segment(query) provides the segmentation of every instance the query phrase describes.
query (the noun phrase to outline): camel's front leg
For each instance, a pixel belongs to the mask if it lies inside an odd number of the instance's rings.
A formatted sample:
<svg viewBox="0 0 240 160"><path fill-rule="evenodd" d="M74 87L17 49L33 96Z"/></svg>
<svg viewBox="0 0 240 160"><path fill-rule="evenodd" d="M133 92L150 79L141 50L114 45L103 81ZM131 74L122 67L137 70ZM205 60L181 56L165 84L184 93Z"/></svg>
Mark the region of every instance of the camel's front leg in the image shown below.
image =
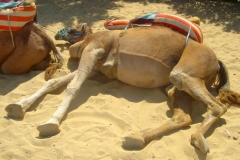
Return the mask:
<svg viewBox="0 0 240 160"><path fill-rule="evenodd" d="M191 97L186 93L178 90L174 87L169 90L168 94L169 96L172 100L174 110L174 114L172 118L160 127L146 131L142 131L142 134L133 134L129 136L125 137L125 141L123 143L123 147L127 149L142 149L146 144L150 142L156 138L165 134L166 133L179 128L190 125L192 121L189 114L190 100Z"/></svg>
<svg viewBox="0 0 240 160"><path fill-rule="evenodd" d="M23 99L16 103L10 104L7 106L6 106L5 110L8 114L9 117L16 118L23 118L24 115L27 109L29 109L32 104L40 97L44 94L56 89L63 85L64 85L70 82L73 78L76 72L76 71L67 75L56 79L52 79L48 81L44 84L42 88L32 95L30 97Z"/></svg>
<svg viewBox="0 0 240 160"><path fill-rule="evenodd" d="M79 66L77 71L73 79L69 85L67 86L66 95L64 99L60 105L57 110L47 122L37 127L39 131L39 135L44 136L51 136L56 134L59 133L59 125L64 115L65 115L71 101L75 96L80 88L82 84L91 72L97 60L103 51L102 49L93 49L89 47L83 51Z"/></svg>

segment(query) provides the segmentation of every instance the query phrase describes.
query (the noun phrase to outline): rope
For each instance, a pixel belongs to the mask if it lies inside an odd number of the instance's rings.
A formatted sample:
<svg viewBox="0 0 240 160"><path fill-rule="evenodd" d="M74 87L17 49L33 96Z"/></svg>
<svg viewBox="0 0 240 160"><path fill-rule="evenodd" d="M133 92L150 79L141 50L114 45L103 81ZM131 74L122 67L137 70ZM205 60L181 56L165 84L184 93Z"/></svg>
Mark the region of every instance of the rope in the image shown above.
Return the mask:
<svg viewBox="0 0 240 160"><path fill-rule="evenodd" d="M129 26L129 23L125 28L120 34L119 37L125 36L124 35L127 30Z"/></svg>
<svg viewBox="0 0 240 160"><path fill-rule="evenodd" d="M57 34L57 32L49 29L43 26L38 23L36 23L39 27L43 28L56 34Z"/></svg>
<svg viewBox="0 0 240 160"><path fill-rule="evenodd" d="M11 26L9 14L9 10L11 9L7 9L8 17L8 21L10 33L13 45L14 49L15 47L12 31L11 28Z"/></svg>
<svg viewBox="0 0 240 160"><path fill-rule="evenodd" d="M184 46L185 44L185 47L188 43L189 37L190 37L191 29L192 24L191 23L189 29L185 42Z"/></svg>
<svg viewBox="0 0 240 160"><path fill-rule="evenodd" d="M133 24L131 22L129 23L128 24L120 34L119 37L125 36L124 35L129 27L133 28Z"/></svg>

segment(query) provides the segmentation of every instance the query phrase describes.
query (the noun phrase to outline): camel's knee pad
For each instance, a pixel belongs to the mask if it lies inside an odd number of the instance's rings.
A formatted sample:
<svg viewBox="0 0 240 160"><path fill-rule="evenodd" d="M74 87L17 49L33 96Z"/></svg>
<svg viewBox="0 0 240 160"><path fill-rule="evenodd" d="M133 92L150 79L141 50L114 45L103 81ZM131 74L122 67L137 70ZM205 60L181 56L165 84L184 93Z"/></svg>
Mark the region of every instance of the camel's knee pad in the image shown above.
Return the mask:
<svg viewBox="0 0 240 160"><path fill-rule="evenodd" d="M178 69L173 69L170 74L169 78L171 83L179 90L182 90L183 85L182 87L182 81L183 73L177 70Z"/></svg>

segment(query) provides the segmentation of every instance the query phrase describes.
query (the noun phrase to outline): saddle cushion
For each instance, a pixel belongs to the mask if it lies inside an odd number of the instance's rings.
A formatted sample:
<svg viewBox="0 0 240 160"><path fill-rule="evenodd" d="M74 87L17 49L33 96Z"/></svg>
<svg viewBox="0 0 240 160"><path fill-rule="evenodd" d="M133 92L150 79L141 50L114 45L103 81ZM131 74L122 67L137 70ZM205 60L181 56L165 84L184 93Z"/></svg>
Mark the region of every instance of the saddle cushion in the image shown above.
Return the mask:
<svg viewBox="0 0 240 160"><path fill-rule="evenodd" d="M155 12L156 13L151 13L141 16L138 17L131 20L120 20L114 19L110 21L105 22L104 24L105 28L112 30L119 29L123 29L127 27L129 23L130 24L134 24L138 26L146 26L159 25L163 25L167 27L169 27L181 33L182 34L187 36L189 34L192 39L200 43L204 42L203 41L203 33L201 28L197 24L193 23L186 19L175 15L161 13Z"/></svg>
<svg viewBox="0 0 240 160"><path fill-rule="evenodd" d="M0 10L0 31L16 31L22 28L28 22L33 20L36 14L36 5L32 6L25 6L19 5L19 6L11 8L5 8Z"/></svg>

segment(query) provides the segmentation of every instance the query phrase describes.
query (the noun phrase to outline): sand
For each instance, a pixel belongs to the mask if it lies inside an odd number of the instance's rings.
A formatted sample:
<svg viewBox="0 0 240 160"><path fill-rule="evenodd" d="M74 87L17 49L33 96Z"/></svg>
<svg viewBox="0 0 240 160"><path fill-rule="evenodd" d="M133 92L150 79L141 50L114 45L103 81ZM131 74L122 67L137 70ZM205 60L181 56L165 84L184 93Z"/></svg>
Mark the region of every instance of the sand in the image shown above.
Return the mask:
<svg viewBox="0 0 240 160"><path fill-rule="evenodd" d="M169 106L170 102L164 92L164 88L150 89L135 88L115 80L107 81L86 80L76 97L72 102L69 110L60 127L61 132L55 136L48 138L40 138L36 127L48 120L61 102L66 92L64 86L45 95L35 102L22 120L9 119L4 109L9 103L14 103L33 94L45 83L43 71L33 71L27 74L19 75L0 75L0 160L12 159L23 160L53 159L101 160L144 160L148 159L169 160L203 159L212 160L239 160L240 150L240 108L231 107L212 128L206 136L210 149L209 154L203 154L197 149L190 145L190 137L200 125L205 115L206 109L200 102L193 101L193 124L189 127L174 131L151 142L144 149L137 151L127 151L122 148L122 137L134 132L138 132L143 129L157 127L173 116ZM46 28L46 32L53 38L55 32L64 27L70 27L84 21L92 26L94 32L105 30L103 23L111 18L130 19L142 14L156 11L164 13L174 14L185 17L197 16L202 20L201 25L204 35L204 43L213 49L220 60L224 62L229 70L231 88L238 92L240 87L240 16L240 3L232 4L233 3L195 1L191 3L187 1L169 0L162 1L156 0L149 1L119 0L84 0L80 1L68 0L37 0L38 19L40 24ZM78 61L69 58L68 45L65 41L54 41L65 60L63 68L57 72L56 77L69 73L77 68ZM229 137L226 131L230 133Z"/></svg>

